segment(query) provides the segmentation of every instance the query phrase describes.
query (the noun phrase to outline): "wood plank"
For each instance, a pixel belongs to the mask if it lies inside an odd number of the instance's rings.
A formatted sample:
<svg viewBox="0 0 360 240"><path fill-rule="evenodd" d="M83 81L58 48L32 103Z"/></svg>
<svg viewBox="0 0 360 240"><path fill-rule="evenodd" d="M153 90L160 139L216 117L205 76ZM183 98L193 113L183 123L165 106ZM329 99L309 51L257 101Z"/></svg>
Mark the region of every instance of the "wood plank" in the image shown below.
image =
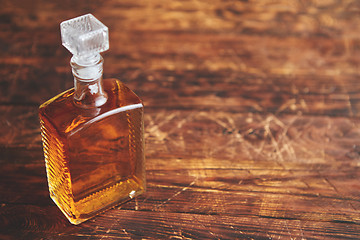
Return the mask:
<svg viewBox="0 0 360 240"><path fill-rule="evenodd" d="M360 188L358 181L360 172L359 168L341 166L338 170L333 164L330 168L313 164L285 163L281 165L275 162L267 161L249 161L238 159L238 161L223 159L215 162L210 159L155 159L149 158L148 162L150 166L147 172L148 177L148 189L147 193L128 203L112 211L101 214L110 218L124 210L142 211L143 216L155 212L159 214L182 213L209 216L214 215L229 218L242 216L253 217L309 221L320 223L341 223L358 228L360 223L359 213L360 205L360 199L356 189ZM58 209L51 202L48 196L43 160L39 154L29 154L30 158L29 163L20 162L3 162L3 172L1 176L0 195L2 226L24 221L34 209L46 209L50 208L56 219L64 218ZM38 213L33 213L27 221L34 222L39 222L38 215L47 214L48 210L42 210ZM162 162L164 167L151 170L152 162ZM178 169L166 168L168 162L176 163ZM9 214L16 209L22 209L23 214ZM20 159L25 151L19 151ZM311 233L317 229L309 229Z"/></svg>
<svg viewBox="0 0 360 240"><path fill-rule="evenodd" d="M145 118L145 133L147 148L147 156L155 158L186 158L241 159L264 160L282 163L289 162L320 164L342 164L346 166L358 166L360 140L359 119L354 118L318 116L261 114L203 111L198 112L181 110L163 110L149 107L146 111ZM2 106L3 118L0 119L0 124L2 131L2 136L0 143L4 151L7 147L41 148L41 141L37 113L37 107L27 106ZM169 166L178 167L169 162ZM217 167L221 167L221 163Z"/></svg>
<svg viewBox="0 0 360 240"><path fill-rule="evenodd" d="M95 239L107 238L116 239L138 239L145 238L158 239L170 237L170 238L193 239L203 238L210 239L232 239L236 238L251 239L290 238L319 239L354 239L359 238L359 225L336 222L322 222L302 221L290 219L278 219L258 217L238 216L200 215L180 213L145 212L141 211L125 210L118 211L114 210L110 210L111 215L102 215L83 224L78 226L72 225L59 216L55 207L20 207L14 208L7 208L7 211L14 213L13 217L8 220L8 224L0 226L1 232L0 236L6 239L22 239L26 238L37 239L45 238L68 239L90 238ZM0 214L6 211L2 206ZM108 222L113 222L110 226Z"/></svg>
<svg viewBox="0 0 360 240"><path fill-rule="evenodd" d="M327 77L323 78L300 78L296 79L290 78L260 78L252 76L237 77L230 72L189 72L177 73L165 71L146 75L128 71L119 77L125 80L131 88L135 90L144 101L146 107L154 107L162 109L189 109L238 112L269 113L277 114L281 113L294 114L344 116L359 117L359 111L360 97L356 88L350 90L351 86L355 86L353 77L344 78L342 85ZM10 67L6 72L2 81L4 94L0 95L0 103L4 106L13 104L37 106L64 90L73 86L70 73L56 74L50 69L42 72L45 78L28 80L39 72L32 67ZM273 86L276 86L276 95L273 94ZM148 81L154 77L157 81ZM13 70L16 74L10 75ZM128 77L133 74L132 79Z"/></svg>
<svg viewBox="0 0 360 240"><path fill-rule="evenodd" d="M179 170L170 170L164 169L147 171L148 185L148 192L137 200L123 206L126 209L135 209L149 211L194 213L198 214L240 215L253 215L267 217L325 221L338 221L360 224L359 212L360 200L356 191L360 186L358 182L359 176L359 168L348 168L335 171L320 169L313 169L312 165L302 166L301 170L295 168L281 169L278 164L257 161L246 167L222 169L212 168L204 164L203 168L191 169L186 169L178 160ZM0 200L2 204L19 205L23 204L45 206L50 205L48 195L44 165L42 159L37 158L37 163L25 164L3 164L4 172L1 177ZM186 166L190 166L199 161L207 161L207 159L193 159L192 163L186 160ZM157 159L149 159L150 165ZM258 168L258 165L263 165L263 168ZM173 159L165 159L170 162Z"/></svg>
<svg viewBox="0 0 360 240"><path fill-rule="evenodd" d="M223 32L243 32L262 34L305 35L333 35L353 29L355 24L359 17L355 14L359 7L357 1L338 2L330 1L309 1L305 2L291 1L281 1L275 2L270 0L260 1L237 1L233 0L224 2L217 0L210 4L205 1L197 1L195 5L192 1L175 1L169 4L166 0L158 0L150 3L144 0L135 3L128 0L120 2L113 0L103 4L95 2L72 5L61 2L49 2L42 0L36 0L30 4L19 0L5 1L2 10L4 22L23 28L39 28L38 22L45 28L61 16L67 19L90 11L102 16L109 22L121 29L130 29L141 30L152 29L157 30L170 29L194 31L209 30ZM343 13L352 13L351 17ZM56 10L52 14L48 10Z"/></svg>

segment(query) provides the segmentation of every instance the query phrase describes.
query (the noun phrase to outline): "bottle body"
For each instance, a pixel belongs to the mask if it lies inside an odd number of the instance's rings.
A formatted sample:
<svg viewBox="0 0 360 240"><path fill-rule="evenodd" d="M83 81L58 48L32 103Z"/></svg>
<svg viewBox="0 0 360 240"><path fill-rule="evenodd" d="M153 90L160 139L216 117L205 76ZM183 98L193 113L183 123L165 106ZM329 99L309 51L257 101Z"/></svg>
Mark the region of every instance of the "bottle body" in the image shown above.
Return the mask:
<svg viewBox="0 0 360 240"><path fill-rule="evenodd" d="M103 89L107 96L106 102L100 106L87 108L80 107L74 99L74 89L63 92L40 106L39 113L50 196L70 221L74 224L78 224L110 208L126 201L146 191L144 146L143 123L143 105L140 99L128 88L118 80L114 79L103 80Z"/></svg>

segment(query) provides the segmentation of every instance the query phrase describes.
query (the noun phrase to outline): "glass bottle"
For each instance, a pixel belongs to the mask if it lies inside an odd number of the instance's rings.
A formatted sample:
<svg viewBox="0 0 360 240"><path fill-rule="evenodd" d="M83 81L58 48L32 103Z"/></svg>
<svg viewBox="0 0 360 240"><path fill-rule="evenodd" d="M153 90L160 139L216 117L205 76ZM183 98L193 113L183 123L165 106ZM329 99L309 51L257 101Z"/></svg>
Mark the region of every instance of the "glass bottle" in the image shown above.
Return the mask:
<svg viewBox="0 0 360 240"><path fill-rule="evenodd" d="M74 88L68 90L43 103L39 109L43 146L50 196L72 224L78 224L108 209L135 197L144 192L146 188L145 175L143 121L143 105L139 97L121 82L115 79L102 80L103 66L103 59L99 53L109 49L108 28L104 25L91 14L87 14L61 23L62 44L73 54L71 61L72 70L74 77Z"/></svg>

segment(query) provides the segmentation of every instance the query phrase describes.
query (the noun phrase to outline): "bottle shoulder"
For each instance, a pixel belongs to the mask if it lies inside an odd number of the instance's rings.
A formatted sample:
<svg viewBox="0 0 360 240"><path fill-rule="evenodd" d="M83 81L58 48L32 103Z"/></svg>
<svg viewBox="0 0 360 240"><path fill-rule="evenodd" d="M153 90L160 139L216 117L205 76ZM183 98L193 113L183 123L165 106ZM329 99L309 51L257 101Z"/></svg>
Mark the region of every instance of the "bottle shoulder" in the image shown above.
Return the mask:
<svg viewBox="0 0 360 240"><path fill-rule="evenodd" d="M66 135L79 128L83 125L87 125L121 112L132 110L132 109L143 108L142 102L138 96L119 80L115 79L103 79L104 89L108 95L108 99L105 104L100 107L88 109L84 109L77 106L74 102L73 98L74 92L73 88L63 92L54 97L42 104L39 108L39 113L40 119L52 125L52 127L58 130L61 135Z"/></svg>
<svg viewBox="0 0 360 240"><path fill-rule="evenodd" d="M110 103L115 107L119 106L123 106L135 104L142 103L141 99L130 89L123 83L120 80L111 78L112 79L103 79L103 83L105 91L109 94L109 100L106 105ZM40 105L40 109L46 108L50 105L68 104L71 102L73 102L74 88L71 88L57 95Z"/></svg>

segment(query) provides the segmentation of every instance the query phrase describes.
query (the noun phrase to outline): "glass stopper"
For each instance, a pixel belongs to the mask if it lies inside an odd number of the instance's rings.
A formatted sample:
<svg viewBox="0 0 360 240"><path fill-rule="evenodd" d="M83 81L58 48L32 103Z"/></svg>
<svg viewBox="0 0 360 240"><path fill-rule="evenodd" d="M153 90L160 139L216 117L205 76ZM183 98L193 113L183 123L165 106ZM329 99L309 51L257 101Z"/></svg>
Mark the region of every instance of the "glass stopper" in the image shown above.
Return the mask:
<svg viewBox="0 0 360 240"><path fill-rule="evenodd" d="M98 53L105 51L109 49L109 39L108 28L91 14L88 14L81 16L62 22L60 26L62 41L63 46L69 50L75 57L82 61L85 61L85 59L81 59L91 56L98 55Z"/></svg>

